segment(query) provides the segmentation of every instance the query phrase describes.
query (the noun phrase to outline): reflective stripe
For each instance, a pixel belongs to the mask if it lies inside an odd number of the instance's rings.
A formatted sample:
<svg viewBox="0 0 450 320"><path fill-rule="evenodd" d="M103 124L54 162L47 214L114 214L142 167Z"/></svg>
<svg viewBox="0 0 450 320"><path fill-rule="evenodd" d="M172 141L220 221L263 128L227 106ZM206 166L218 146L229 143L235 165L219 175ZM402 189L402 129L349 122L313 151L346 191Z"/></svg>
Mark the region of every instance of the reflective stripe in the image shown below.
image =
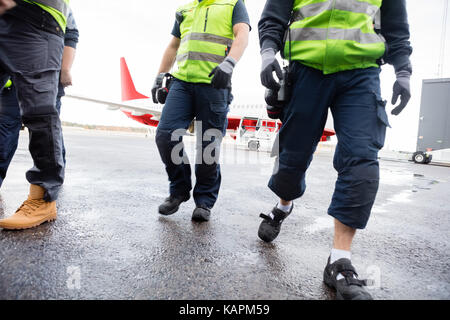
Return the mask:
<svg viewBox="0 0 450 320"><path fill-rule="evenodd" d="M66 17L68 16L69 10L69 6L62 0L31 0L34 2L42 4L55 9L60 12Z"/></svg>
<svg viewBox="0 0 450 320"><path fill-rule="evenodd" d="M333 9L352 12L355 13L361 13L366 14L373 18L374 18L379 10L379 7L366 2L363 2L355 0L330 0L325 2L315 3L305 6L294 12L293 17L293 22L302 20L308 17L316 16L317 15L324 11Z"/></svg>
<svg viewBox="0 0 450 320"><path fill-rule="evenodd" d="M233 40L228 38L212 34L204 33L188 33L181 41L181 43L192 40L202 41L214 43L228 46L229 48L233 44Z"/></svg>
<svg viewBox="0 0 450 320"><path fill-rule="evenodd" d="M291 34L291 41L298 41L321 40L325 40L329 39L334 40L348 40L357 42L363 44L380 43L384 41L375 33L363 33L359 28L355 29L321 28L297 28L290 30Z"/></svg>
<svg viewBox="0 0 450 320"><path fill-rule="evenodd" d="M381 10L379 10L376 14L374 18L374 29L379 30L381 30Z"/></svg>
<svg viewBox="0 0 450 320"><path fill-rule="evenodd" d="M194 60L210 62L216 63L220 64L225 58L225 56L223 56L207 53L190 51L190 52L178 55L177 58L177 62L181 62L187 60Z"/></svg>

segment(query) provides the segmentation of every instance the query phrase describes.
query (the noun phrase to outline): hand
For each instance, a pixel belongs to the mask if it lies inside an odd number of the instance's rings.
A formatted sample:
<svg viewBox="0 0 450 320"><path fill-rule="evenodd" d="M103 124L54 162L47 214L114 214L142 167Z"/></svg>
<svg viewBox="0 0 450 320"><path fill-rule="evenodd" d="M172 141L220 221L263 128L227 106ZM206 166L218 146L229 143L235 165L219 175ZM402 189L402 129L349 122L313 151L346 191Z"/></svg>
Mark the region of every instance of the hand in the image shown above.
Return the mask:
<svg viewBox="0 0 450 320"><path fill-rule="evenodd" d="M152 90L151 88L153 102L156 104L158 104L157 93L158 90L162 88L163 81L166 74L167 73L160 73L156 78L153 85Z"/></svg>
<svg viewBox="0 0 450 320"><path fill-rule="evenodd" d="M222 63L212 70L208 77L214 76L211 82L212 87L218 89L225 89L230 87L232 75L236 62L233 58L228 56Z"/></svg>
<svg viewBox="0 0 450 320"><path fill-rule="evenodd" d="M395 115L399 115L406 106L411 98L410 81L411 73L406 70L401 70L396 73L397 79L393 87L393 96L391 102L394 106L397 102L400 95L400 104L392 110L391 114Z"/></svg>
<svg viewBox="0 0 450 320"><path fill-rule="evenodd" d="M64 88L65 88L72 85L72 76L70 70L61 70L60 77L60 82Z"/></svg>
<svg viewBox="0 0 450 320"><path fill-rule="evenodd" d="M16 4L15 1L11 0L0 0L0 15L1 15L6 11L12 8L17 5Z"/></svg>
<svg viewBox="0 0 450 320"><path fill-rule="evenodd" d="M273 48L268 48L261 51L262 60L261 77L261 82L264 87L277 91L280 89L280 85L274 78L273 73L275 70L278 79L282 79L282 71L280 66L275 56L276 52Z"/></svg>

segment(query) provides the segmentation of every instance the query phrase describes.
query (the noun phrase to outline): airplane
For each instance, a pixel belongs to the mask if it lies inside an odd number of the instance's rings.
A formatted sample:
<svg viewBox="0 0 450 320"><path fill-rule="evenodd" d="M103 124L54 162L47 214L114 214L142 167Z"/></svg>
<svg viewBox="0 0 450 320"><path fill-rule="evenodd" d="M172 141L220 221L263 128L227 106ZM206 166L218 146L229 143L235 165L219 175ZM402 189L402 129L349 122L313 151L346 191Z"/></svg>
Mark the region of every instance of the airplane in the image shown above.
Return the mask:
<svg viewBox="0 0 450 320"><path fill-rule="evenodd" d="M120 58L121 82L121 103L106 101L74 94L67 94L66 97L99 104L106 105L109 110L120 110L129 118L145 125L152 127L157 127L162 113L162 107L153 103L151 98L137 91L126 61L124 57ZM261 141L257 141L261 135L256 132L261 131L269 132L275 136L283 124L279 120L266 119L256 116L248 115L244 116L234 115L229 115L227 131L230 137L237 141L244 141L239 137L253 131L253 137L247 148L251 150L255 150L255 144L259 146ZM335 130L325 128L320 141L329 141L330 137L335 135ZM192 134L195 129L193 121L189 129ZM231 111L241 106L232 105Z"/></svg>

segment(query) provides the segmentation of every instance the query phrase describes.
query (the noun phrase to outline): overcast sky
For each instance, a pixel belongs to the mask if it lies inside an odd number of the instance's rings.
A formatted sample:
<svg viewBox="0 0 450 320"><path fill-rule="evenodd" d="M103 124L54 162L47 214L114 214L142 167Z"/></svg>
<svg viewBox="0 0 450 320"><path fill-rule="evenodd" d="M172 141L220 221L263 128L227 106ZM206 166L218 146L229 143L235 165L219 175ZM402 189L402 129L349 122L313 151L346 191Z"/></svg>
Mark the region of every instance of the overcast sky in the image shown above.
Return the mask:
<svg viewBox="0 0 450 320"><path fill-rule="evenodd" d="M143 94L149 95L164 50L170 39L176 8L189 0L168 0L164 1L146 0L93 0L87 1L71 0L71 4L80 32L80 39L73 71L74 85L69 92L106 100L120 101L120 79L119 58L125 56L137 88ZM420 104L422 79L437 78L439 53L441 44L444 0L407 0L412 44L415 51L411 57L414 69L412 81L413 98L407 108L399 117L389 116L392 127L389 131L386 146L396 150L415 150ZM234 104L262 104L264 91L259 80L260 63L257 24L265 3L265 0L245 0L253 29L251 34L249 47L234 72L233 82ZM107 111L103 106L65 99L63 105L62 120L80 123L127 126L140 126L120 112ZM392 66L384 66L382 74L382 91L384 99L390 101L392 88L395 79ZM443 77L450 77L450 21L447 21L446 53ZM388 103L388 111L393 107Z"/></svg>

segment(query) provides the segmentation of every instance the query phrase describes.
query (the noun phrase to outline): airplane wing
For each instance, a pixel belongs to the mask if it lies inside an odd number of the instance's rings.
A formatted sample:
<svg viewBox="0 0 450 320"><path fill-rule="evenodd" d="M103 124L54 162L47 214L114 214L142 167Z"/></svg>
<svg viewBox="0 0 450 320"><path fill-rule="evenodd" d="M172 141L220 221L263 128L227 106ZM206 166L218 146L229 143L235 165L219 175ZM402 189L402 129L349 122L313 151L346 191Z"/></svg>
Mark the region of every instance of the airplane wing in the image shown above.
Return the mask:
<svg viewBox="0 0 450 320"><path fill-rule="evenodd" d="M135 106L123 103L119 103L102 100L87 97L78 95L67 94L66 97L83 101L100 104L107 106L109 110L119 110L128 111L137 116L142 115L151 115L155 118L159 118L161 115L161 111L153 109L143 106Z"/></svg>

